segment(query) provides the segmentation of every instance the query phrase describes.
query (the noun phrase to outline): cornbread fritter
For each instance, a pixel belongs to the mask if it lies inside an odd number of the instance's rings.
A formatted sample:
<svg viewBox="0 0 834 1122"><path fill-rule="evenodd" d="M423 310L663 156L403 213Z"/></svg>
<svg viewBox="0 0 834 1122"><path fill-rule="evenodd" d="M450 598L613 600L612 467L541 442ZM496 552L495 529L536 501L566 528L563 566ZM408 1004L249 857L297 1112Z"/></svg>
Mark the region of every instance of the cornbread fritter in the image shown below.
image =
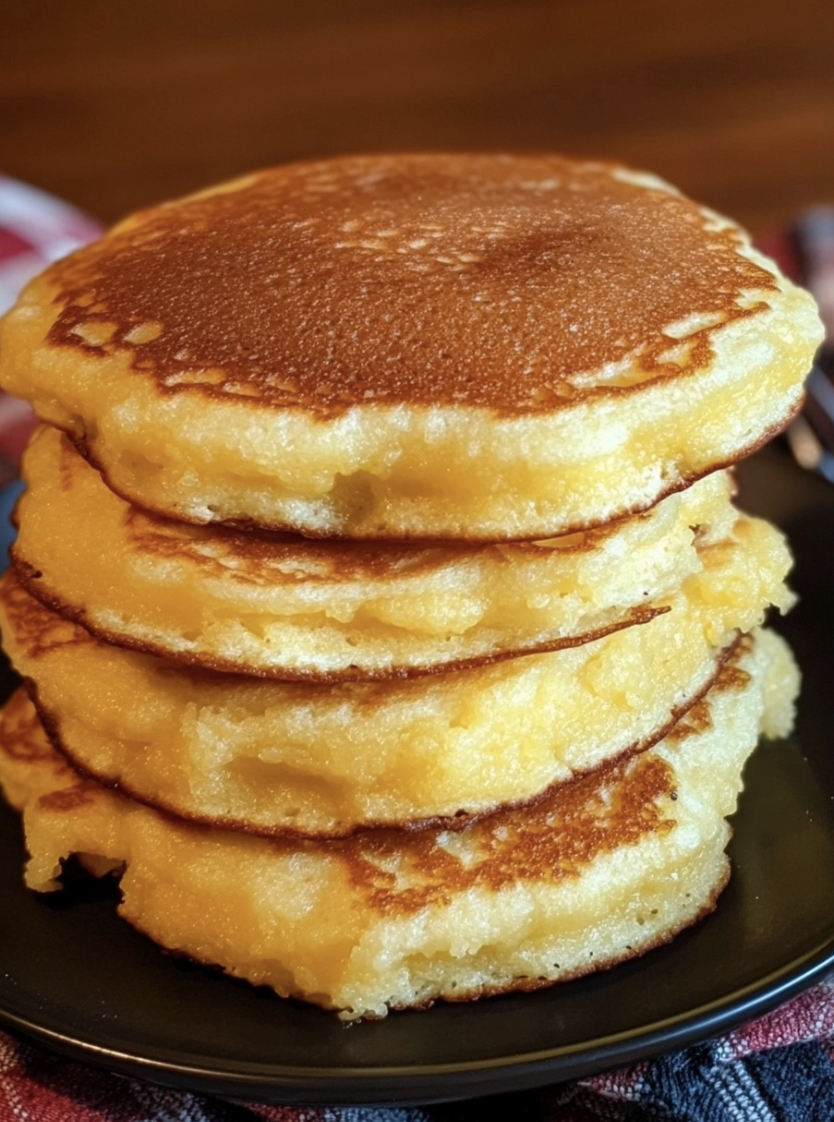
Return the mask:
<svg viewBox="0 0 834 1122"><path fill-rule="evenodd" d="M386 677L452 669L526 652L572 645L651 617L662 600L702 566L696 546L726 538L736 520L727 473L715 473L642 515L600 529L538 543L471 546L425 546L324 541L196 527L146 515L117 497L56 430L43 428L27 449L22 470L28 487L18 506L20 532L12 554L18 576L33 596L112 642L207 666L282 678L319 679Z"/></svg>
<svg viewBox="0 0 834 1122"><path fill-rule="evenodd" d="M647 508L710 470L744 456L785 425L801 404L802 383L823 333L813 302L752 248L745 232L653 177L617 166L544 155L387 154L286 165L132 216L100 241L53 265L29 285L0 327L0 380L4 388L31 401L41 418L67 431L116 491L142 506L188 521L251 524L324 536L536 541Z"/></svg>
<svg viewBox="0 0 834 1122"><path fill-rule="evenodd" d="M313 835L342 835L368 824L414 824L426 819L451 818L457 825L500 804L532 799L548 787L630 749L653 742L709 684L735 635L760 623L770 603L786 609L793 600L783 581L791 560L781 534L765 522L740 516L729 539L698 547L702 571L688 578L656 618L572 649L516 658L484 667L411 679L320 684L262 680L187 667L150 655L115 648L39 605L7 573L0 584L0 623L11 662L30 681L45 724L80 768L146 801L186 816L265 833L296 832Z"/></svg>
<svg viewBox="0 0 834 1122"><path fill-rule="evenodd" d="M165 947L223 967L227 972L341 1012L345 1017L384 1016L389 1008L424 1005L440 997L456 1001L501 991L533 989L630 958L666 940L712 908L728 874L726 816L734 811L744 762L760 733L783 735L790 727L798 677L790 653L779 637L764 633L744 642L708 694L655 749L617 761L560 787L533 808L502 811L461 831L366 831L341 841L269 840L186 825L79 777L51 748L22 692L6 706L0 732L0 777L10 801L24 811L31 888L53 890L62 859L77 852L95 875L123 868L121 915Z"/></svg>

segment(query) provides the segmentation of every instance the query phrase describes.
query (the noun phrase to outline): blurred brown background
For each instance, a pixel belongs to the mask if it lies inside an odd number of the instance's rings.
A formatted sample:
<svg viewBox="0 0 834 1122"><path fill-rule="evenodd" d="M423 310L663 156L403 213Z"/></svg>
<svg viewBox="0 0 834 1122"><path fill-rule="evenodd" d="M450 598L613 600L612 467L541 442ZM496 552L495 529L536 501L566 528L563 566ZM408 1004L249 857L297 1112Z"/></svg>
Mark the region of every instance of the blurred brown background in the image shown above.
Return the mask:
<svg viewBox="0 0 834 1122"><path fill-rule="evenodd" d="M827 0L283 0L0 0L0 169L55 192L108 221L135 207L256 167L296 158L347 151L426 147L542 148L617 158L659 172L697 197L739 218L758 231L781 223L806 204L834 199L834 4Z"/></svg>

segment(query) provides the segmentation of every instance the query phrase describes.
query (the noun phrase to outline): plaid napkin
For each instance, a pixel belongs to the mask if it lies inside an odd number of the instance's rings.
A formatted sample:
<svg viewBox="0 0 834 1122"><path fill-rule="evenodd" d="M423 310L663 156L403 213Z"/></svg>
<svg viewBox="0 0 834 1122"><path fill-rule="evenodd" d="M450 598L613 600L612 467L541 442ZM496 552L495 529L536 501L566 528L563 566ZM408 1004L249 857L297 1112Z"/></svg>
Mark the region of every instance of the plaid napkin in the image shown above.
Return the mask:
<svg viewBox="0 0 834 1122"><path fill-rule="evenodd" d="M161 1088L71 1062L0 1032L0 1122L272 1122L466 1122L511 1113L521 1122L830 1122L834 1117L834 982L832 978L769 1014L721 1038L630 1067L584 1080L541 1089L430 1107L356 1107L302 1108L229 1102ZM49 262L99 235L101 227L62 202L16 181L0 176L0 312L11 303L22 284ZM780 235L761 243L790 276L806 280L823 308L830 338L834 340L834 211L815 211L806 216L789 235ZM0 486L0 524L16 498L15 464L34 423L29 408L0 392Z"/></svg>
<svg viewBox="0 0 834 1122"><path fill-rule="evenodd" d="M11 178L0 175L0 315L13 304L22 286L49 263L99 236L102 229L99 224L56 198ZM36 422L28 405L0 391L0 536L0 569L5 564L6 552L10 542L9 515L19 492L17 485L7 486L15 479L17 461Z"/></svg>
<svg viewBox="0 0 834 1122"><path fill-rule="evenodd" d="M40 272L47 264L98 237L102 230L100 225L73 208L49 195L13 179L0 175L0 314L13 304L18 293L28 279ZM0 398L0 480L6 480L14 474L12 467L22 450L33 424L29 407L2 394Z"/></svg>
<svg viewBox="0 0 834 1122"><path fill-rule="evenodd" d="M161 1088L81 1066L0 1034L0 1122L288 1122L480 1122L491 1117L506 1118L510 1113L521 1122L780 1122L830 1122L834 1117L834 981L816 987L774 1012L722 1038L633 1067L577 1083L462 1102L424 1107L291 1107L233 1103Z"/></svg>

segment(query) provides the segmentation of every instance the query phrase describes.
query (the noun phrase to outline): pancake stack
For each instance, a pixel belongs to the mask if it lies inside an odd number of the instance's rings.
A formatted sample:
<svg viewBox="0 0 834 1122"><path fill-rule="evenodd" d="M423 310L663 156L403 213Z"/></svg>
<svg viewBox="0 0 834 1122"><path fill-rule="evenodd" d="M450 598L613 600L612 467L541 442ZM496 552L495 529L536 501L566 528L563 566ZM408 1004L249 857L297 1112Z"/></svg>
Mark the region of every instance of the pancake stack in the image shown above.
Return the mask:
<svg viewBox="0 0 834 1122"><path fill-rule="evenodd" d="M793 417L821 330L812 301L752 248L743 231L648 175L556 156L432 155L350 157L273 169L137 215L32 281L0 328L1 384L29 400L44 423L27 449L12 571L0 586L3 644L26 684L5 707L0 732L0 777L10 803L24 811L31 887L50 891L73 853L96 875L120 874L123 916L163 946L351 1017L552 984L648 951L711 910L729 874L725 849L744 762L759 738L789 731L799 676L783 640L760 627L769 608L788 609L789 550L777 529L735 510L730 465L755 449Z"/></svg>

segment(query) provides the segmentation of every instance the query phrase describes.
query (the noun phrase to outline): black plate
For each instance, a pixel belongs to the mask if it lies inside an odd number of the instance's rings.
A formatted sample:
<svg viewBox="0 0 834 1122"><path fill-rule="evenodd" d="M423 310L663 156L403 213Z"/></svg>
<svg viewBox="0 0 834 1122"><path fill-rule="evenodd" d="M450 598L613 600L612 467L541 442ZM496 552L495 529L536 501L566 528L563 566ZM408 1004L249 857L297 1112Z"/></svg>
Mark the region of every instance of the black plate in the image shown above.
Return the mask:
<svg viewBox="0 0 834 1122"><path fill-rule="evenodd" d="M334 1017L164 954L113 915L114 888L80 885L58 897L39 897L21 887L22 844L16 815L0 810L0 1022L64 1053L121 1072L192 1090L291 1103L422 1102L513 1090L580 1076L719 1033L786 1000L834 966L834 757L830 751L834 591L830 559L834 554L834 488L800 472L774 450L743 467L743 504L773 516L790 532L799 559L794 584L804 599L782 628L793 643L806 676L796 740L760 748L751 762L731 850L735 873L714 915L664 948L610 971L535 994L391 1015L385 1021L345 1027Z"/></svg>

